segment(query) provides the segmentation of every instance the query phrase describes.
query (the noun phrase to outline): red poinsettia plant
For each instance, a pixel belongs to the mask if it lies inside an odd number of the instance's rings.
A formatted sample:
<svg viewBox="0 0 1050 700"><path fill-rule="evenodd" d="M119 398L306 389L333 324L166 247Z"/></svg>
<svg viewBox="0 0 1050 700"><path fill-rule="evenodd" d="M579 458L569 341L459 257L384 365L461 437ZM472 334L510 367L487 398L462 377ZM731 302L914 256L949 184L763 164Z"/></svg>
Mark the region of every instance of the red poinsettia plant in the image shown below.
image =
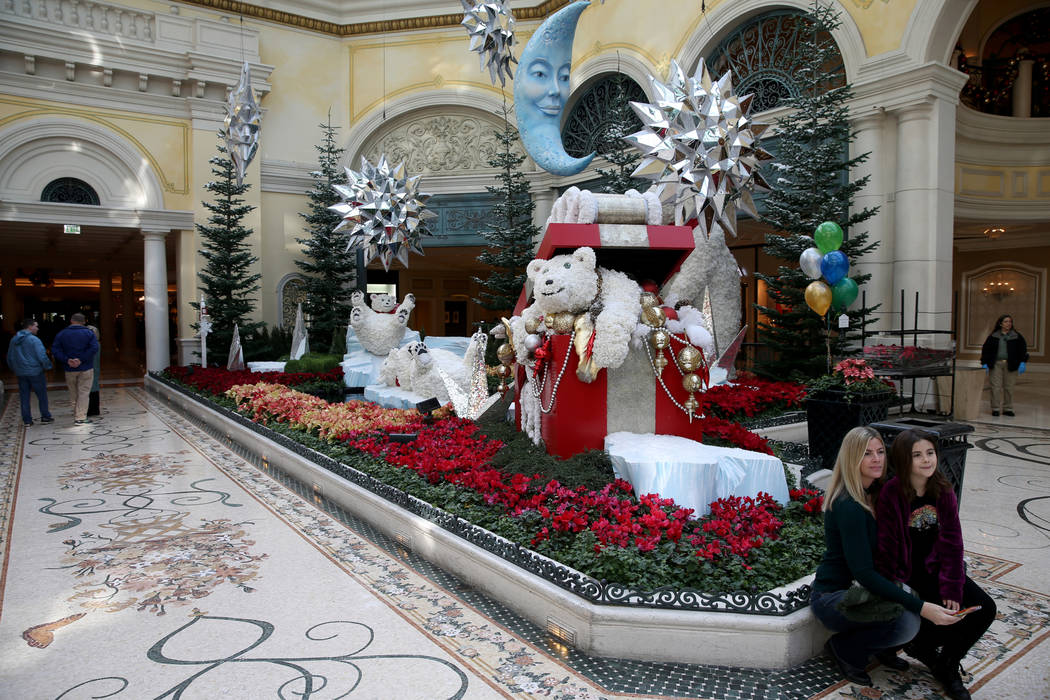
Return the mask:
<svg viewBox="0 0 1050 700"><path fill-rule="evenodd" d="M832 373L809 382L808 388L811 395L824 394L842 395L848 401L869 399L877 397L884 397L888 398L896 393L895 387L889 380L877 376L863 358L847 358L837 363L834 367Z"/></svg>

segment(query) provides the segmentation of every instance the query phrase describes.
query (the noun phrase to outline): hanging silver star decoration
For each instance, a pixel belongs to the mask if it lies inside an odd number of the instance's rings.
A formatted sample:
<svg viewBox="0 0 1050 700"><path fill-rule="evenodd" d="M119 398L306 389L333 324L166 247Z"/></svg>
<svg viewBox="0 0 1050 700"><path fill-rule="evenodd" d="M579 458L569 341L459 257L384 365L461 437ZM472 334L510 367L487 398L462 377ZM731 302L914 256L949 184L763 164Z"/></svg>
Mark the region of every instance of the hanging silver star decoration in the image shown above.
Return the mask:
<svg viewBox="0 0 1050 700"><path fill-rule="evenodd" d="M654 98L653 103L631 103L645 128L624 138L642 153L643 158L633 175L654 180L657 195L674 202L676 223L680 225L693 213L706 233L715 220L726 230L736 236L736 209L758 216L752 195L754 189L769 190L769 185L758 171L762 162L773 157L757 145L757 139L769 126L753 122L749 114L753 95L741 97L734 95L730 71L714 82L702 59L695 75L688 78L677 62L673 60L666 85L650 75Z"/></svg>
<svg viewBox="0 0 1050 700"><path fill-rule="evenodd" d="M392 167L387 161L384 154L374 166L362 156L360 172L346 168L348 185L333 185L344 201L329 208L344 217L334 231L346 230L348 234L347 250L362 249L365 254L365 265L378 256L386 271L396 257L407 268L409 251L423 255L421 237L430 234L423 221L436 215L423 206L431 195L418 190L421 175L406 178L404 162Z"/></svg>
<svg viewBox="0 0 1050 700"><path fill-rule="evenodd" d="M492 85L499 79L501 86L505 86L507 78L512 78L511 63L518 63L511 52L515 40L514 27L515 21L506 0L489 0L483 1L461 0L464 11L464 17L460 24L467 28L470 38L470 50L478 52L482 69L488 68Z"/></svg>
<svg viewBox="0 0 1050 700"><path fill-rule="evenodd" d="M224 123L223 137L226 143L226 148L234 164L237 186L242 184L246 169L257 153L261 114L251 82L249 64L244 62L238 84L229 94L226 107L227 113Z"/></svg>

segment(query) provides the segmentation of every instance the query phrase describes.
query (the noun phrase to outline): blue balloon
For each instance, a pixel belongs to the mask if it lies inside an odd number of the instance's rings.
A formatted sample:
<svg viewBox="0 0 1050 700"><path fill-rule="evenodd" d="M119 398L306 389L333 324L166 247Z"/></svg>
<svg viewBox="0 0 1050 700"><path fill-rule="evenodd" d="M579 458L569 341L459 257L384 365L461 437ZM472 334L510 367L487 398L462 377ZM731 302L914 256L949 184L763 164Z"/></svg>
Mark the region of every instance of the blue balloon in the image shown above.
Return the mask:
<svg viewBox="0 0 1050 700"><path fill-rule="evenodd" d="M829 285L833 285L845 277L849 270L849 261L845 253L839 250L833 250L824 255L820 266L821 272Z"/></svg>

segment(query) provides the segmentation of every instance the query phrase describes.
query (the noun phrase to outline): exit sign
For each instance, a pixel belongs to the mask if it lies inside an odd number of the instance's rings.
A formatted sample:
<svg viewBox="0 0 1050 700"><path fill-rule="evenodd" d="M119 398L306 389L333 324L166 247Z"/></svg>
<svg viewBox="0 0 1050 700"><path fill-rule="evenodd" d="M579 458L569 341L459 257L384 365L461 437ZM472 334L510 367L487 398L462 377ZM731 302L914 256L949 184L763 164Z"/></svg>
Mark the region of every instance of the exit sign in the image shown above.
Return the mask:
<svg viewBox="0 0 1050 700"><path fill-rule="evenodd" d="M66 224L63 228L64 234L81 234L81 229L80 225L70 224Z"/></svg>

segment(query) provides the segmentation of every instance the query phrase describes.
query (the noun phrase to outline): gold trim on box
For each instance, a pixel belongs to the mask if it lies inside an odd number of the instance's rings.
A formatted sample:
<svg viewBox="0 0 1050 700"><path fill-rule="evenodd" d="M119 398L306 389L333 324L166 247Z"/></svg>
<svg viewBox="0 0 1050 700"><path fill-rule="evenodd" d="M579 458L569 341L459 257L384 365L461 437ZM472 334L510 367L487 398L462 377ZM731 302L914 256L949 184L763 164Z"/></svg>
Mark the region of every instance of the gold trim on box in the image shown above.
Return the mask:
<svg viewBox="0 0 1050 700"><path fill-rule="evenodd" d="M339 24L292 13L266 8L235 0L180 0L186 4L230 13L340 37L459 26L463 18L462 13L407 18L349 24ZM516 20L544 19L555 11L569 4L570 0L546 0L536 7L515 9Z"/></svg>

